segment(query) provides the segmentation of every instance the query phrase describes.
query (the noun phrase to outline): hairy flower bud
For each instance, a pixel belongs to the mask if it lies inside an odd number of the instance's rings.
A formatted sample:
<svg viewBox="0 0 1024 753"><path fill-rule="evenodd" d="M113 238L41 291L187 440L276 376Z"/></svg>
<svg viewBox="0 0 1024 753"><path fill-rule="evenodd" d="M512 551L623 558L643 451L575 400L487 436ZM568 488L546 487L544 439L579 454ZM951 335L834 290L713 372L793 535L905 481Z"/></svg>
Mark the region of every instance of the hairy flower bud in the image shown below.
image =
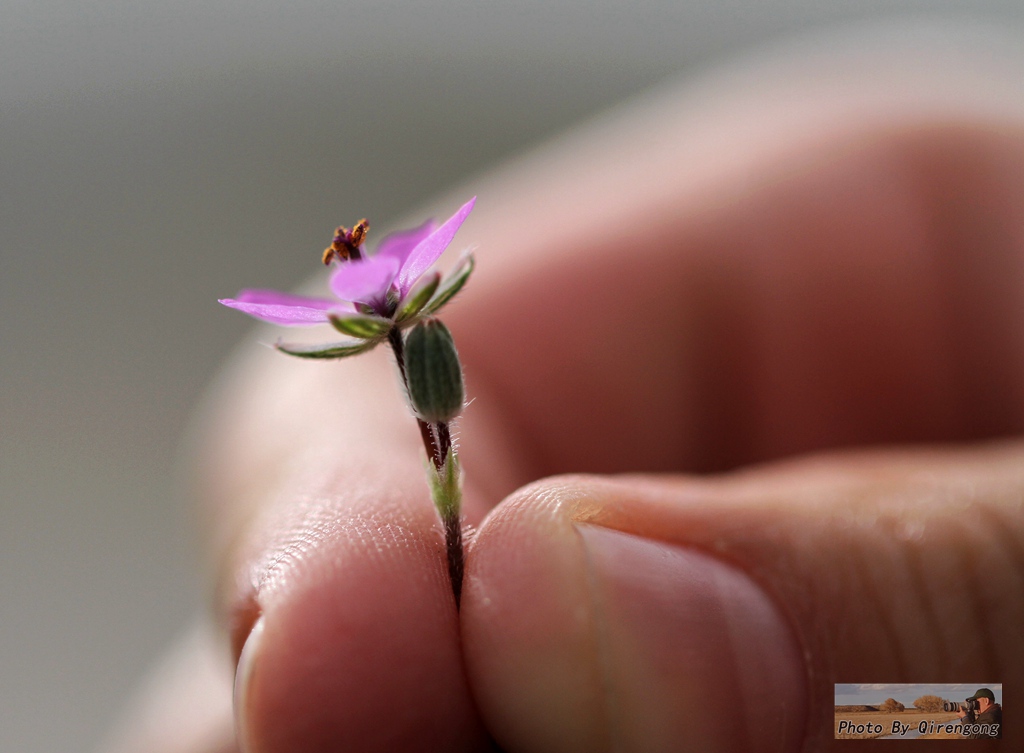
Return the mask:
<svg viewBox="0 0 1024 753"><path fill-rule="evenodd" d="M436 319L428 319L419 323L409 331L405 344L405 363L409 395L414 409L422 420L428 423L447 423L461 412L464 400L464 389L461 366L451 334L445 325Z"/></svg>

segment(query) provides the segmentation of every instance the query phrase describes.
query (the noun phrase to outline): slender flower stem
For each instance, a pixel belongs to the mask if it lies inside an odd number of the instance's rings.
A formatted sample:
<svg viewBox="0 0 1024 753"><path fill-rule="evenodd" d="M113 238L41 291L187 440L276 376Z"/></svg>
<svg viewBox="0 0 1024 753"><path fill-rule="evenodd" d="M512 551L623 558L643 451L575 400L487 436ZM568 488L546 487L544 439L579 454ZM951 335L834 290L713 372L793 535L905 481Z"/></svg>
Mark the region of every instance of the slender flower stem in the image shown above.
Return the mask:
<svg viewBox="0 0 1024 753"><path fill-rule="evenodd" d="M449 574L451 582L457 610L459 610L461 603L461 595L464 572L464 559L463 538L460 517L456 509L450 514L445 514L443 518Z"/></svg>
<svg viewBox="0 0 1024 753"><path fill-rule="evenodd" d="M455 454L452 448L449 425L443 422L429 424L416 417L423 444L435 475L430 484L433 500L443 522L449 574L457 609L461 603L461 594L464 572L464 553L460 511L461 491ZM399 327L392 326L388 332L388 340L396 359L404 388L408 391L403 342Z"/></svg>
<svg viewBox="0 0 1024 753"><path fill-rule="evenodd" d="M437 439L437 450L440 457L443 458L447 456L448 452L451 448L451 439L448 424L443 422L435 424Z"/></svg>
<svg viewBox="0 0 1024 753"><path fill-rule="evenodd" d="M438 443L432 430L431 426L417 417L418 428L428 457L434 465L435 471L439 471L443 462L444 455L439 453ZM388 333L388 340L396 359L404 387L408 392L408 386L405 367L404 346L400 330L396 327L391 327Z"/></svg>

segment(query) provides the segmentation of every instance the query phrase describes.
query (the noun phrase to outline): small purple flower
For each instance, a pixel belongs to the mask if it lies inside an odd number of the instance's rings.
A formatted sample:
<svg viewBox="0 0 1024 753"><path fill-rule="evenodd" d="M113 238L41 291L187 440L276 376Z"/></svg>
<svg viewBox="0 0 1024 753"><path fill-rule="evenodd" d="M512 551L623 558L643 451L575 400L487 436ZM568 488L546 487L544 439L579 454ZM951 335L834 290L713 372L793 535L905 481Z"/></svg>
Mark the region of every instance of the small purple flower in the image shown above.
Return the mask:
<svg viewBox="0 0 1024 753"><path fill-rule="evenodd" d="M462 288L473 269L473 255L466 255L446 279L442 281L440 273L428 271L449 245L474 206L475 198L465 204L438 228L432 220L416 228L391 234L383 239L376 254L368 257L360 246L367 227L364 220L350 232L339 227L334 246L343 250L339 253L325 252L325 261L332 264L330 287L336 299L306 297L270 290L242 290L235 299L223 299L218 302L267 322L285 326L305 326L327 323L358 340L315 347L277 345L279 349L291 354L315 358L337 358L368 350L384 339L393 328L403 329L436 312ZM345 253L344 244L352 254Z"/></svg>

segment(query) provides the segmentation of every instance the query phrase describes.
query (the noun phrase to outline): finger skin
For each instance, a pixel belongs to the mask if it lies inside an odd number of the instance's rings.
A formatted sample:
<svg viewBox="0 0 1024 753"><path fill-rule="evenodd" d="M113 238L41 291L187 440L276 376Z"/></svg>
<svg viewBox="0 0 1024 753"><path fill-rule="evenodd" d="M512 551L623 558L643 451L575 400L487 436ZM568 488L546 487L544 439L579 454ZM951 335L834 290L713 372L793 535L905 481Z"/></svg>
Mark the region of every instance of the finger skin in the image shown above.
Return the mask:
<svg viewBox="0 0 1024 753"><path fill-rule="evenodd" d="M903 683L1000 682L1010 687L1024 677L1024 651L1018 637L1024 619L1024 444L1009 443L979 448L826 456L768 466L712 479L572 476L537 482L507 499L484 524L468 558L463 627L467 666L483 717L499 742L509 750L539 751L602 750L828 750L850 744L833 740L834 683L856 681ZM756 672L755 655L743 655L744 642L723 646L716 635L736 627L665 611L640 578L624 590L615 584L629 576L595 567L579 540L587 529L623 533L709 557L749 576L784 617L787 633L769 637L772 674L761 680L763 695L747 694L728 669L735 660L739 674ZM806 706L806 716L779 723L790 684ZM672 603L686 603L694 585L684 574L669 582ZM1012 748L1024 742L1021 732L1007 726L1003 742ZM688 655L688 645L716 655L713 668L704 667L702 654ZM804 690L777 674L799 673Z"/></svg>
<svg viewBox="0 0 1024 753"><path fill-rule="evenodd" d="M482 247L479 271L464 296L445 315L464 357L471 404L461 425L471 520L519 486L544 475L569 471L718 471L816 449L862 443L962 440L1018 432L1024 422L1024 350L1020 349L1021 301L1011 280L1020 279L1024 150L1020 126L982 115L942 117L886 100L850 110L866 116L849 126L823 98L797 92L793 117L759 121L755 132L729 126L763 117L762 101L696 111L644 112L502 175L472 191L488 196L462 230ZM396 749L471 749L487 744L473 694L479 691L496 730L517 728L495 714L484 664L474 665L472 691L463 674L457 621L443 575L439 529L422 481L416 437L382 353L335 365L291 361L268 351L243 361L218 394L200 470L211 547L219 575L218 611L239 656L257 622L262 625L238 708L251 750ZM789 595L768 587L754 564L728 560L790 617ZM813 675L807 690L820 705L820 675ZM646 506L653 528L667 512ZM832 533L824 516L815 542Z"/></svg>
<svg viewBox="0 0 1024 753"><path fill-rule="evenodd" d="M456 613L429 502L420 487L392 489L390 497L375 489L364 491L349 484L309 489L310 496L339 501L322 505L314 503L313 512L290 510L274 528L286 533L265 548L253 576L259 581L260 628L256 645L250 646L255 630L247 640L239 673L245 676L244 694L237 697L240 727L247 751L420 750L472 750L482 742L482 732L466 689L461 666ZM360 477L373 478L384 471L367 468Z"/></svg>
<svg viewBox="0 0 1024 753"><path fill-rule="evenodd" d="M252 393L233 395L233 400L253 400L231 426L232 441L220 446L216 467L240 471L216 479L222 493L237 495L236 520L244 520L242 533L231 545L220 591L222 620L230 628L239 665L236 683L236 711L240 740L245 752L358 750L363 751L478 750L487 742L467 689L460 654L457 616L445 565L442 532L424 480L414 423L404 412L401 394L389 378L392 367L382 352L346 365L345 382L337 383L338 371L270 355L265 367L271 381L252 380ZM332 393L362 379L360 400L333 399ZM381 438L360 427L393 424L394 432ZM265 392L266 385L281 383L291 389Z"/></svg>
<svg viewBox="0 0 1024 753"><path fill-rule="evenodd" d="M564 471L625 472L637 470L711 472L827 447L880 443L950 441L1009 435L1024 429L1024 301L1017 282L1024 277L1024 215L1018 210L1024 193L1024 129L972 122L869 123L822 143L801 141L799 132L762 144L747 166L756 179L695 187L685 148L643 157L659 161L663 204L646 204L630 195L575 196L567 189L547 203L571 206L526 252L511 228L483 229L500 268L492 278L481 274L476 291L487 304L454 309L450 318L469 372L484 383L480 398L495 404L540 477ZM567 173L582 186L622 179L611 168ZM523 202L522 217L544 216L540 207ZM485 462L468 445L466 461ZM589 228L576 204L587 204ZM477 427L469 415L467 435Z"/></svg>

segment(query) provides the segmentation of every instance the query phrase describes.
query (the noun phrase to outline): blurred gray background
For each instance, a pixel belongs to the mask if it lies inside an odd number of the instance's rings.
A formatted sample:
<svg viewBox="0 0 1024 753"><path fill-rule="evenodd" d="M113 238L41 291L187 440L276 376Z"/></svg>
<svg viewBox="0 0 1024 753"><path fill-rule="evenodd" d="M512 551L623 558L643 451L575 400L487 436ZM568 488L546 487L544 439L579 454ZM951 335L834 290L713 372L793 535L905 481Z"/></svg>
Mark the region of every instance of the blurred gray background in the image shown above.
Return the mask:
<svg viewBox="0 0 1024 753"><path fill-rule="evenodd" d="M250 322L214 303L244 285L289 288L313 270L309 257L324 246L335 223L367 215L384 225L437 192L560 129L671 75L691 71L779 37L820 26L923 12L964 14L998 23L1024 18L1020 0L860 0L848 3L811 0L673 0L518 2L439 0L417 3L305 0L278 2L0 0L0 569L0 751L90 751L153 657L203 605L189 505L177 490L175 451L203 389Z"/></svg>

